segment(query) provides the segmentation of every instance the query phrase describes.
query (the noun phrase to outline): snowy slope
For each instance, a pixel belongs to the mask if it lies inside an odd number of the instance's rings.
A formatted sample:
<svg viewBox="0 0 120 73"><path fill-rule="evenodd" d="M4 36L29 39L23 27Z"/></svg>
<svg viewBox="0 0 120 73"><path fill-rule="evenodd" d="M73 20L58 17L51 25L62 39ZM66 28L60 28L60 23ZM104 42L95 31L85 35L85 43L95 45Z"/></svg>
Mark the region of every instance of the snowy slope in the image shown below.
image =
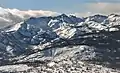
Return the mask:
<svg viewBox="0 0 120 73"><path fill-rule="evenodd" d="M119 56L120 50L119 51L120 43L120 29L120 21L120 16L115 14L107 15L109 16L97 15L91 16L84 18L80 18L75 16L63 14L56 16L31 17L26 20L15 25L10 26L1 31L0 36L0 65L15 65L17 68L16 64L31 64L35 65L37 62L37 66L40 67L39 64L43 63L43 65L45 65L52 61L56 62L51 64L54 65L57 61L58 65L62 65L58 63L64 63L64 61L70 62L69 61L69 60L73 63L69 63L70 67L72 64L76 62L86 61L92 63L104 65L109 66L114 66L119 68L120 54ZM3 70L2 67L0 70ZM6 68L5 71L7 71ZM78 64L73 64L76 65ZM30 68L32 67L27 67Z"/></svg>

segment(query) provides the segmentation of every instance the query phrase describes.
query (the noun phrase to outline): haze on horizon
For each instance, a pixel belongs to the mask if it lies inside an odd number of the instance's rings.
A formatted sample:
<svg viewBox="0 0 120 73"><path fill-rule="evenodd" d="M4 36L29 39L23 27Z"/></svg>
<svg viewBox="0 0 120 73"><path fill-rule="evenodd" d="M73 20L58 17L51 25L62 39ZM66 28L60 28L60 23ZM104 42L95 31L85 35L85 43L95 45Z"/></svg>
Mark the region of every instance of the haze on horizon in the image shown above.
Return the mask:
<svg viewBox="0 0 120 73"><path fill-rule="evenodd" d="M0 0L0 5L1 7L13 9L14 8L22 10L38 10L49 11L61 13L67 13L71 14L69 13L74 14L80 16L86 16L94 14L107 14L116 13L120 13L120 0L70 0L72 1L66 0Z"/></svg>

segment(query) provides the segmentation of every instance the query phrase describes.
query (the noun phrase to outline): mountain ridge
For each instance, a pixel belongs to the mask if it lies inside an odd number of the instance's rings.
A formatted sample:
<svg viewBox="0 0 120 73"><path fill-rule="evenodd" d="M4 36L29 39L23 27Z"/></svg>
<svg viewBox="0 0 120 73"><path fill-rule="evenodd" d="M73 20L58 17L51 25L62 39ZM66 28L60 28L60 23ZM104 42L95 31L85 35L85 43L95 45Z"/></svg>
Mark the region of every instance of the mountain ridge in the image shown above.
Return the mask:
<svg viewBox="0 0 120 73"><path fill-rule="evenodd" d="M73 59L73 61L89 61L90 63L97 64L106 65L104 66L119 68L119 63L120 59L119 55L120 51L119 49L120 45L120 40L119 36L120 30L120 16L115 14L113 14L106 16L98 15L90 16L85 18L81 18L74 16L63 14L62 14L58 16L36 17L32 17L22 22L2 30L1 29L0 38L0 65L10 65L30 63L39 62L49 62L53 61L54 62L58 62L58 63L64 60L71 59Z"/></svg>

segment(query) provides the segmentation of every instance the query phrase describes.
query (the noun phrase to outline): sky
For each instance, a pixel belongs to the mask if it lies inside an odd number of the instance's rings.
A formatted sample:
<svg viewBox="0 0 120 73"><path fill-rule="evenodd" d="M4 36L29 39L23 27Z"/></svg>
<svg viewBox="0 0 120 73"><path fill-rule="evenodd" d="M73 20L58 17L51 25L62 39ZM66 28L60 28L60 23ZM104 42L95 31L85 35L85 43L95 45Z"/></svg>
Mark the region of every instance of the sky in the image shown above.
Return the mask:
<svg viewBox="0 0 120 73"><path fill-rule="evenodd" d="M44 10L57 12L64 13L73 13L79 15L85 15L85 14L87 15L97 13L107 14L110 13L116 13L120 12L120 0L0 0L0 5L1 7L10 8L16 8L22 10Z"/></svg>

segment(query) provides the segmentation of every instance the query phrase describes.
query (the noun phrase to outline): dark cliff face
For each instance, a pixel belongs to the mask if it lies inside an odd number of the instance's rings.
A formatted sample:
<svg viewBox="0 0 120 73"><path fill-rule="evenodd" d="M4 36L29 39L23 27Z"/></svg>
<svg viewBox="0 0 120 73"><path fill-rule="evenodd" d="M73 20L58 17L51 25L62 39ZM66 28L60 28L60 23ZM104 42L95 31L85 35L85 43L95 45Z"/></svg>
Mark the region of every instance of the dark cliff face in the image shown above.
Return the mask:
<svg viewBox="0 0 120 73"><path fill-rule="evenodd" d="M62 15L54 17L45 17L33 18L33 17L20 24L20 26L17 30L13 30L11 31L7 30L1 31L0 36L0 65L11 64L17 63L20 62L28 62L35 59L40 60L44 58L44 60L47 60L48 58L57 57L57 56L62 57L61 55L67 56L68 49L69 51L74 53L70 54L69 53L70 57L74 57L77 59L87 61L94 63L98 63L103 64L109 63L109 65L118 65L119 67L120 55L120 30L119 31L120 28L119 21L110 21L116 18L116 16L113 16L111 19L110 16L106 16L98 15L92 16L85 18L80 18L73 16L68 16L64 14L62 14ZM84 49L81 48L82 45L84 45ZM120 18L118 17L117 17L118 19ZM76 47L77 45L77 49Z"/></svg>

